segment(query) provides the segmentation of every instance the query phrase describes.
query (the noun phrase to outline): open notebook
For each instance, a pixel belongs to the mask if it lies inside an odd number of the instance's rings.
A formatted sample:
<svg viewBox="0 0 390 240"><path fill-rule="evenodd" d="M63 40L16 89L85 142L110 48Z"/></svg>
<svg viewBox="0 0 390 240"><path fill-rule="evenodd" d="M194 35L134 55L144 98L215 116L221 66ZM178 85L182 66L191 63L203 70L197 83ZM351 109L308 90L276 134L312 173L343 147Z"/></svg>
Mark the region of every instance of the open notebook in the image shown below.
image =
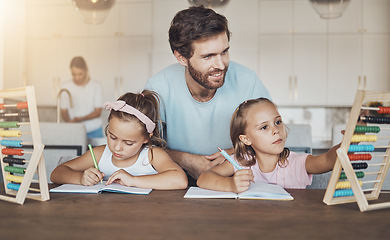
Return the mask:
<svg viewBox="0 0 390 240"><path fill-rule="evenodd" d="M58 187L51 189L50 188L50 192L55 193L95 193L95 194L103 192L103 191L120 193L139 194L145 195L149 194L152 190L153 189L145 189L141 188L124 186L116 183L113 183L109 185L105 185L105 182L91 186L87 186L71 184L64 184Z"/></svg>
<svg viewBox="0 0 390 240"><path fill-rule="evenodd" d="M185 194L184 198L224 198L247 199L253 199L276 200L293 200L293 197L286 191L282 187L278 185L263 183L252 183L247 191L238 194L231 192L215 191L201 188L197 187L190 187L186 194Z"/></svg>

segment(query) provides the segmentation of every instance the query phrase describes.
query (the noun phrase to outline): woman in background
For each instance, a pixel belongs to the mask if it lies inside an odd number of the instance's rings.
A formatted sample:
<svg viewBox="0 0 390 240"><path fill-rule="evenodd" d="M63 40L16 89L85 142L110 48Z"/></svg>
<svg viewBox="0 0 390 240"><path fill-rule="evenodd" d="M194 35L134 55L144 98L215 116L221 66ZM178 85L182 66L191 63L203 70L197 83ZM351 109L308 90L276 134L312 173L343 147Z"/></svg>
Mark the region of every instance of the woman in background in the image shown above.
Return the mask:
<svg viewBox="0 0 390 240"><path fill-rule="evenodd" d="M87 133L87 138L99 138L103 137L102 120L100 117L101 115L103 100L101 85L97 82L90 79L87 64L83 57L77 56L70 61L70 68L73 79L63 83L61 87L63 89L67 89L71 95L72 101L72 108L70 105L69 97L66 93L61 95L61 117L66 122L71 122L75 123L80 122L85 125Z"/></svg>

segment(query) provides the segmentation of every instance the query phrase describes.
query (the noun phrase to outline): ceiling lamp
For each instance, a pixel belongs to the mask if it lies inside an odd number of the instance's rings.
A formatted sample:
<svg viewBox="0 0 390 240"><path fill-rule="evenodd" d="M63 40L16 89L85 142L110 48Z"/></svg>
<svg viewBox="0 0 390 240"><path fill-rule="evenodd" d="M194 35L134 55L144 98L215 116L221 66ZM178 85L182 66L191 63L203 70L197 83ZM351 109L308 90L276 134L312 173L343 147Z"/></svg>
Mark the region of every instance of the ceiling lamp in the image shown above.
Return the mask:
<svg viewBox="0 0 390 240"><path fill-rule="evenodd" d="M230 1L228 0L188 0L191 5L194 6L198 6L202 5L208 8L216 8L221 7L225 5Z"/></svg>
<svg viewBox="0 0 390 240"><path fill-rule="evenodd" d="M314 9L320 16L321 18L326 19L332 19L341 17L343 13L348 5L350 1L351 0L309 0L309 1Z"/></svg>
<svg viewBox="0 0 390 240"><path fill-rule="evenodd" d="M85 23L92 24L102 24L109 14L110 10L113 6L115 4L115 0L72 0L73 3L77 11L79 11L83 18Z"/></svg>

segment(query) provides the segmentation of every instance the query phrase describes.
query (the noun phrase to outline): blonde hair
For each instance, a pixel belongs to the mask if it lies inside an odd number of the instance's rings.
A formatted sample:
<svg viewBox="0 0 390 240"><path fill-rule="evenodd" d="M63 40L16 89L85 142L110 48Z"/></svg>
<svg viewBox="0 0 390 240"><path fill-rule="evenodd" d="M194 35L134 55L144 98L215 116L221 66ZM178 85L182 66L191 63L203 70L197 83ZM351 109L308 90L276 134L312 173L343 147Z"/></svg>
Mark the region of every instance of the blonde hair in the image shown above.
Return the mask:
<svg viewBox="0 0 390 240"><path fill-rule="evenodd" d="M258 98L256 99L248 100L240 104L233 114L231 121L230 128L230 135L234 150L234 154L238 162L243 166L253 166L256 162L256 155L254 150L252 146L244 144L240 139L239 136L244 134L247 127L247 114L250 108L254 105L260 103L267 102L277 107L272 101L266 98ZM284 148L284 149L279 155L278 165L282 167L286 167L288 163L287 158L289 155L290 151L288 148Z"/></svg>
<svg viewBox="0 0 390 240"><path fill-rule="evenodd" d="M85 60L82 56L77 56L73 57L70 63L70 69L74 68L72 67L82 69L85 73L85 77L84 81L89 81L90 79L88 68L87 64Z"/></svg>

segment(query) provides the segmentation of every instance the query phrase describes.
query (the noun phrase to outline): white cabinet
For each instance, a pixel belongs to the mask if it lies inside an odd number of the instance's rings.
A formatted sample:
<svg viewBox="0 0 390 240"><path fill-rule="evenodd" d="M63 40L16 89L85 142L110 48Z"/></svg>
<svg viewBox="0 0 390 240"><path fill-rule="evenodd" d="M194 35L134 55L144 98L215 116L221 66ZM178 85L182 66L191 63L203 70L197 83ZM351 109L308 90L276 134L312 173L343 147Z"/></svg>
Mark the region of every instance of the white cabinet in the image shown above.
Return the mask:
<svg viewBox="0 0 390 240"><path fill-rule="evenodd" d="M357 89L363 89L377 91L390 91L390 72L389 68L390 62L390 1L384 0L356 0L351 1L345 13L341 18L329 21L328 46L328 99L327 104L332 105L352 105Z"/></svg>
<svg viewBox="0 0 390 240"><path fill-rule="evenodd" d="M27 84L35 86L37 105L54 106L56 103L56 97L57 93L60 89L61 82L71 79L71 75L69 66L71 59L75 56L87 56L87 40L83 39L64 38L54 39L49 38L47 39L30 39L27 41L26 54L26 62Z"/></svg>
<svg viewBox="0 0 390 240"><path fill-rule="evenodd" d="M71 59L75 56L83 56L87 62L91 78L101 83L103 87L104 101L113 101L126 91L140 91L150 75L150 56L152 28L152 0L139 1L131 0L127 1L117 1L105 22L100 25L89 25L85 23L80 15L74 8L71 1L59 2L46 1L40 2L34 1L27 5L27 16L26 67L27 83L36 86L38 105L51 106L56 105L56 96L62 82L72 79L69 67Z"/></svg>
<svg viewBox="0 0 390 240"><path fill-rule="evenodd" d="M322 36L296 36L292 37L279 35L280 36L260 36L260 77L270 92L273 100L280 105L303 105L307 104L314 105L319 105L324 104L326 97L326 39Z"/></svg>
<svg viewBox="0 0 390 240"><path fill-rule="evenodd" d="M151 39L143 37L119 37L117 38L105 38L91 39L88 54L89 58L88 62L92 77L99 80L103 87L104 101L115 101L119 96L128 91L137 92L142 90L150 74L150 59ZM94 50L99 49L99 51Z"/></svg>
<svg viewBox="0 0 390 240"><path fill-rule="evenodd" d="M362 89L381 91L390 91L390 86L390 24L390 1L384 0L357 0L351 1L343 16L339 19L325 20L321 19L306 1L271 0L260 0L260 54L259 75L270 91L274 101L282 105L321 105L340 106L351 105L357 90Z"/></svg>
<svg viewBox="0 0 390 240"><path fill-rule="evenodd" d="M88 25L88 36L91 37L114 36L151 36L152 32L152 4L151 0L144 0L146 1L117 2L111 10L107 18L102 24L94 25Z"/></svg>
<svg viewBox="0 0 390 240"><path fill-rule="evenodd" d="M274 1L260 1L260 48L259 74L261 79L269 90L274 101L280 105L323 105L326 101L326 24L318 19L310 5L305 1L299 0L295 1L278 0Z"/></svg>

